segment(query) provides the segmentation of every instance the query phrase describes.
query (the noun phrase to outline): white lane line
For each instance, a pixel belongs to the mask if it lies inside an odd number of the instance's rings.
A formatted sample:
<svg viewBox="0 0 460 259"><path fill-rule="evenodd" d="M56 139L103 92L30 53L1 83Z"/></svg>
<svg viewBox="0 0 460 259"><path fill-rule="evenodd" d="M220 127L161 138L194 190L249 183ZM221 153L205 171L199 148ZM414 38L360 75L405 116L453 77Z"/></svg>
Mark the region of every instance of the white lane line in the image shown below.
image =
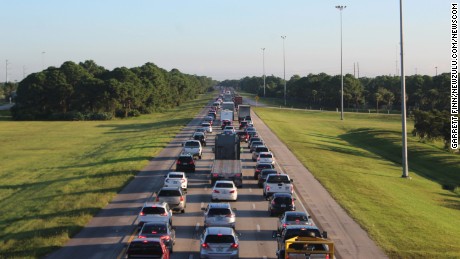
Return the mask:
<svg viewBox="0 0 460 259"><path fill-rule="evenodd" d="M203 189L206 191L207 191L208 187L207 186Z"/></svg>
<svg viewBox="0 0 460 259"><path fill-rule="evenodd" d="M257 231L258 232L260 232L260 225L258 224L256 225Z"/></svg>
<svg viewBox="0 0 460 259"><path fill-rule="evenodd" d="M191 253L189 256L189 259L193 259L193 255Z"/></svg>
<svg viewBox="0 0 460 259"><path fill-rule="evenodd" d="M249 188L249 192L252 192L252 188Z"/></svg>
<svg viewBox="0 0 460 259"><path fill-rule="evenodd" d="M200 208L204 208L204 202L201 202Z"/></svg>
<svg viewBox="0 0 460 259"><path fill-rule="evenodd" d="M255 211L255 207L256 207L254 203L252 203L252 207Z"/></svg>
<svg viewBox="0 0 460 259"><path fill-rule="evenodd" d="M267 256L264 256L261 258L266 259L267 259Z"/></svg>
<svg viewBox="0 0 460 259"><path fill-rule="evenodd" d="M297 198L296 202L297 200L298 204L299 202L305 212L306 212L309 216L310 214L307 210L304 205L295 191L293 192L294 194ZM314 223L313 219L310 219L312 223L312 224L316 226L315 221Z"/></svg>
<svg viewBox="0 0 460 259"><path fill-rule="evenodd" d="M197 222L196 224L195 231L199 231L198 230L200 226L201 225Z"/></svg>

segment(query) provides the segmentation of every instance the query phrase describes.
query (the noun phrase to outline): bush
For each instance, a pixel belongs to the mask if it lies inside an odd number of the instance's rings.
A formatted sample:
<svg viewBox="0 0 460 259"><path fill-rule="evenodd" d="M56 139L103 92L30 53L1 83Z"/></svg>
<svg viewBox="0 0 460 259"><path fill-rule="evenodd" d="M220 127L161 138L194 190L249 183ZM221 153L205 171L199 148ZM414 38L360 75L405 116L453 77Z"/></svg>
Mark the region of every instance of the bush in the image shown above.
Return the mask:
<svg viewBox="0 0 460 259"><path fill-rule="evenodd" d="M136 110L131 110L128 114L129 117L139 117L141 115L140 111Z"/></svg>
<svg viewBox="0 0 460 259"><path fill-rule="evenodd" d="M113 115L110 113L105 112L102 112L98 113L92 113L88 115L88 120L98 120L102 121L105 120L109 120L113 119Z"/></svg>

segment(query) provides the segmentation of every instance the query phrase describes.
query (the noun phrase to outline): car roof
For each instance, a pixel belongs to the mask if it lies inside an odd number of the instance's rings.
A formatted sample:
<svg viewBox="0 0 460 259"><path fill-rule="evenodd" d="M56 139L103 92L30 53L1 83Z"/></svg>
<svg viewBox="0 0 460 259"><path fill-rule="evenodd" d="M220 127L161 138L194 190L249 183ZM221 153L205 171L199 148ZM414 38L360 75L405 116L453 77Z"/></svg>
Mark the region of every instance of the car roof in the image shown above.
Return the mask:
<svg viewBox="0 0 460 259"><path fill-rule="evenodd" d="M179 190L182 188L176 187L163 187L159 189L161 190L159 191L164 190Z"/></svg>
<svg viewBox="0 0 460 259"><path fill-rule="evenodd" d="M272 152L260 152L259 155L272 155Z"/></svg>
<svg viewBox="0 0 460 259"><path fill-rule="evenodd" d="M309 225L287 225L285 229L289 230L290 229L306 229L319 230L318 227Z"/></svg>
<svg viewBox="0 0 460 259"><path fill-rule="evenodd" d="M286 211L284 214L284 216L290 215L295 216L307 216L309 215L305 212L293 211Z"/></svg>
<svg viewBox="0 0 460 259"><path fill-rule="evenodd" d="M181 157L191 157L193 160L193 155L189 153L182 153L179 155L179 159Z"/></svg>
<svg viewBox="0 0 460 259"><path fill-rule="evenodd" d="M209 203L208 206L210 208L231 208L230 204L228 203Z"/></svg>
<svg viewBox="0 0 460 259"><path fill-rule="evenodd" d="M207 234L214 235L220 234L229 235L233 235L234 233L232 228L228 227L208 227L206 230Z"/></svg>
<svg viewBox="0 0 460 259"><path fill-rule="evenodd" d="M180 174L184 176L185 176L185 173L183 172L179 172L173 171L175 172L169 172L168 175L171 174Z"/></svg>
<svg viewBox="0 0 460 259"><path fill-rule="evenodd" d="M273 198L278 197L291 197L293 196L289 193L274 193L272 196Z"/></svg>
<svg viewBox="0 0 460 259"><path fill-rule="evenodd" d="M144 226L161 225L161 226L168 225L169 223L169 221L148 221L150 222L145 222L143 226L144 228Z"/></svg>

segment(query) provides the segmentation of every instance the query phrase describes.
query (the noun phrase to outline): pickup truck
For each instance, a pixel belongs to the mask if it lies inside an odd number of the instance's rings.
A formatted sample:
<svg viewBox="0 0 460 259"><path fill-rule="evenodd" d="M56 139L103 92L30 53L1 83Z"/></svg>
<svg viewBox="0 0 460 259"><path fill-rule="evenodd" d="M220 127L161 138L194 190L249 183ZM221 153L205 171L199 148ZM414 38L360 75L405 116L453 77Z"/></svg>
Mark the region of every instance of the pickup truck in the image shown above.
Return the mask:
<svg viewBox="0 0 460 259"><path fill-rule="evenodd" d="M268 199L273 193L288 193L293 194L293 183L292 185L293 180L289 178L290 177L286 174L272 174L268 175L265 182L264 183L263 193L264 197Z"/></svg>
<svg viewBox="0 0 460 259"><path fill-rule="evenodd" d="M197 140L188 140L183 143L183 148L182 153L188 153L195 157L196 157L197 155L200 160L202 157L202 149L201 142Z"/></svg>

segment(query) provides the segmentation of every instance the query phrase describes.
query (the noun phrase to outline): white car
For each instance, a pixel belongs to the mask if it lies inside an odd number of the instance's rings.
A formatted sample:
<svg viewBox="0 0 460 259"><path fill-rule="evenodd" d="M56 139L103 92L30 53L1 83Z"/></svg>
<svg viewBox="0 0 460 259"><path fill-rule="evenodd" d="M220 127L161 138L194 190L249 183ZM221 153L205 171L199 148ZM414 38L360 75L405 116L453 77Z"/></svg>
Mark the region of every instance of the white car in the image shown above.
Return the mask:
<svg viewBox="0 0 460 259"><path fill-rule="evenodd" d="M210 123L206 122L202 123L201 126L205 129L207 133L212 133L212 127Z"/></svg>
<svg viewBox="0 0 460 259"><path fill-rule="evenodd" d="M263 189L263 193L264 197L268 198L274 193L288 193L293 194L293 183L292 185L293 180L289 178L290 177L286 174L269 174L266 179L266 180L263 185L264 191Z"/></svg>
<svg viewBox="0 0 460 259"><path fill-rule="evenodd" d="M224 131L229 130L233 132L234 134L236 132L234 126L225 126Z"/></svg>
<svg viewBox="0 0 460 259"><path fill-rule="evenodd" d="M187 190L188 184L188 180L184 172L170 172L165 176L164 187L179 187L183 189L181 190Z"/></svg>
<svg viewBox="0 0 460 259"><path fill-rule="evenodd" d="M229 181L219 180L215 182L212 192L212 196L211 199L212 201L219 200L231 200L236 201L237 199L238 194L237 189L233 181Z"/></svg>
<svg viewBox="0 0 460 259"><path fill-rule="evenodd" d="M257 158L257 163L264 163L273 164L275 163L275 159L272 153L270 152L260 152Z"/></svg>

